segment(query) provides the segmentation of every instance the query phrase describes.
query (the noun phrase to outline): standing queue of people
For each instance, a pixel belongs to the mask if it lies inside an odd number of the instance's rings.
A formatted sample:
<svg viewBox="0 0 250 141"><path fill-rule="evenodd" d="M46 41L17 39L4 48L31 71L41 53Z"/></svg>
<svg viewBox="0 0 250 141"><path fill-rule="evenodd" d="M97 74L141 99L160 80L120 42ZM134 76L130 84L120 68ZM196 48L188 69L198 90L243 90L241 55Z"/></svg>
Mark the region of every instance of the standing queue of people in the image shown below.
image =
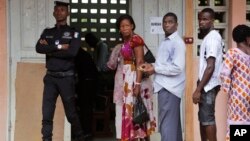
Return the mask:
<svg viewBox="0 0 250 141"><path fill-rule="evenodd" d="M80 32L74 28L67 25L67 18L69 14L68 3L55 1L53 16L55 17L56 21L55 27L44 30L36 46L36 51L46 55L46 66L47 70L44 80L44 86L42 112L42 136L43 141L52 141L53 121L57 96L61 96L67 119L71 123L73 135L76 141L85 141L84 134L91 134L91 112L93 97L90 93L96 93L94 88L98 86L96 75L99 71L116 70L114 81L114 99L116 114L115 120L116 136L117 140L126 141L149 140L149 136L158 128L160 132L162 141L183 141L182 134L180 116L180 108L181 98L185 90L185 68L186 60L185 45L182 38L177 32L178 24L178 18L174 13L170 12L163 16L162 23L162 27L165 33L165 37L160 44L156 57L156 62L151 64L145 62L144 57L144 50L145 43L142 37L134 32L136 25L132 17L128 14L122 15L117 19L116 26L120 33L122 39L122 43L117 45L113 50L108 61L107 52L107 45L99 40L91 34L86 35L86 41L91 46L97 48L98 52L95 54L94 61L84 50L80 49L81 43ZM228 104L228 125L227 140L229 140L229 125L238 123L243 124L250 124L250 103L249 105L250 91L250 28L245 25L238 25L233 31L233 39L237 44L237 48L232 48L226 53L224 63L222 57L222 50L223 42L221 36L214 28L213 22L215 14L213 10L209 8L204 8L199 15L199 28L202 41L200 51L200 57L199 72L197 86L193 94L193 103L199 105L199 110L198 115L200 123L200 132L202 141L217 141L216 136L215 109L215 100L220 88L229 95ZM133 123L133 105L136 97L140 96L147 110L149 117L149 121L141 125ZM89 96L77 95L83 102L80 118L84 118L84 122L81 122L77 113L75 105L75 91L79 93L88 93ZM158 113L159 121L156 125L156 118L153 112L153 93L159 94L157 102L159 109ZM75 89L75 72L79 77L77 89ZM85 60L85 65L91 70L87 71L81 64L81 59ZM143 77L143 74L153 75L153 81L148 77ZM82 85L88 85L83 91ZM101 44L106 47L101 50ZM105 55L98 54L106 51Z"/></svg>
<svg viewBox="0 0 250 141"><path fill-rule="evenodd" d="M156 127L155 120L152 120L151 111L148 104L150 101L143 91L144 88L151 88L150 84L145 87L148 80L141 77L142 73L149 75L154 74L153 83L153 92L158 94L158 115L159 119L158 123L161 136L161 141L183 141L180 119L180 101L185 89L185 45L182 39L177 33L178 21L177 16L170 12L163 16L162 27L165 33L165 37L159 47L156 58L156 62L152 64L144 63L143 56L143 51L144 41L134 33L135 24L131 16L127 15L120 16L117 21L117 27L122 35L123 43L115 48L108 63L108 67L114 70L117 65L115 81L114 98L116 105L116 125L117 139L122 141L147 140ZM200 37L202 40L200 51L198 82L192 98L194 104L198 104L199 108L198 117L200 124L200 131L201 141L217 141L216 133L215 110L215 101L218 93L221 89L229 96L228 103L228 115L226 141L230 140L229 135L229 126L233 124L250 124L250 105L249 101L250 95L250 74L250 64L249 60L250 56L250 27L243 25L239 25L233 29L233 39L237 44L237 48L233 48L228 51L225 56L225 60L223 62L223 48L224 44L221 35L215 30L214 25L215 11L210 8L204 8L199 14L198 18L199 22ZM126 116L130 111L133 100L127 101L129 97L136 97L138 94L138 86L141 86L139 93L144 99L144 103L147 107L150 116L149 125L144 129L148 130L147 134L138 137L136 130L141 128L130 129L134 124L130 121L132 117ZM123 127L129 122L133 124L128 126ZM121 19L126 20L121 23ZM128 78L127 74L131 75Z"/></svg>

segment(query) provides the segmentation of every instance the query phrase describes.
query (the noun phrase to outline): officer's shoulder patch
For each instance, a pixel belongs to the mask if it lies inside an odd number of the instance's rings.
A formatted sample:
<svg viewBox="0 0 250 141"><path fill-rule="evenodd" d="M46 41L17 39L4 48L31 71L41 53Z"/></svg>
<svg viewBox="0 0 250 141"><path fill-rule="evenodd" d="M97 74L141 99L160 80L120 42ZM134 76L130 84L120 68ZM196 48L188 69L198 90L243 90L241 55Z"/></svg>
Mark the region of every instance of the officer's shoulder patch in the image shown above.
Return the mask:
<svg viewBox="0 0 250 141"><path fill-rule="evenodd" d="M80 35L80 33L78 29L74 27L70 27L71 31L72 31L73 35L74 38L78 38Z"/></svg>
<svg viewBox="0 0 250 141"><path fill-rule="evenodd" d="M79 32L75 31L74 34L74 38L78 38L79 36Z"/></svg>
<svg viewBox="0 0 250 141"><path fill-rule="evenodd" d="M48 31L55 29L53 28L47 27L43 30L46 31L47 31L50 32Z"/></svg>

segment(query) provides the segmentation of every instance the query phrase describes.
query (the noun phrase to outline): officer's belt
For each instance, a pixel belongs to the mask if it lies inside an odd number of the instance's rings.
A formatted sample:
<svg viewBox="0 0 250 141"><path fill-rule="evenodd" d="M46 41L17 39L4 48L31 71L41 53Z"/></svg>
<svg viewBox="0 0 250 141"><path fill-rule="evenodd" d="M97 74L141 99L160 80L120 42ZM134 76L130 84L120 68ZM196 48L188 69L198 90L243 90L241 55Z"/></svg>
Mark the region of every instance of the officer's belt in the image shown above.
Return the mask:
<svg viewBox="0 0 250 141"><path fill-rule="evenodd" d="M73 76L75 74L73 70L66 71L60 72L51 71L47 70L47 74L52 76L55 77L62 77Z"/></svg>

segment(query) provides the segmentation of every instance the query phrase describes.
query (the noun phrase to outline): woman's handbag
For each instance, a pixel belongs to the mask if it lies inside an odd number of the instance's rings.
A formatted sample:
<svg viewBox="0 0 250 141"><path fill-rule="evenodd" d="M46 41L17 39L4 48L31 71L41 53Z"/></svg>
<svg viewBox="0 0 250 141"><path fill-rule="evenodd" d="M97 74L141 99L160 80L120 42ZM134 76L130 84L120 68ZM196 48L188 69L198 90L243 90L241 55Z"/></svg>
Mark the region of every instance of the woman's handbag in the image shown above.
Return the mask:
<svg viewBox="0 0 250 141"><path fill-rule="evenodd" d="M148 63L154 63L155 62L155 58L153 54L147 46L145 43L145 48L146 46L147 51L144 56L144 61Z"/></svg>
<svg viewBox="0 0 250 141"><path fill-rule="evenodd" d="M133 115L133 123L136 124L140 124L140 125L147 122L148 120L149 122L149 117L146 106L145 106L141 97L142 96L137 96L134 104Z"/></svg>
<svg viewBox="0 0 250 141"><path fill-rule="evenodd" d="M144 56L144 61L147 63L154 63L155 62L155 58L153 54L147 46L145 43L145 47L147 50L146 54ZM145 73L143 73L142 76L143 80L145 78L149 78L149 75Z"/></svg>

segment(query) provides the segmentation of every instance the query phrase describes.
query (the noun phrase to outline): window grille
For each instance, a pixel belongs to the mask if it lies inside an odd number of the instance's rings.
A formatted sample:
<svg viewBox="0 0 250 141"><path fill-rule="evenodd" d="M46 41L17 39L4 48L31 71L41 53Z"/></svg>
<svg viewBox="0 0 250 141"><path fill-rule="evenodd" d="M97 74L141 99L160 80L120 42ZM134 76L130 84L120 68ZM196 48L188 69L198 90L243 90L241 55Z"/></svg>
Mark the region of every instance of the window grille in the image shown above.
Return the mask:
<svg viewBox="0 0 250 141"><path fill-rule="evenodd" d="M116 28L116 20L121 14L125 14L128 13L129 7L129 5L128 0L70 0L71 5L70 8L71 13L70 16L70 25L80 30L81 32L82 47L89 52L92 51L85 42L85 38L84 37L87 32L92 32L99 38L107 43L110 48L114 47L115 45L121 41L120 37L119 32Z"/></svg>
<svg viewBox="0 0 250 141"><path fill-rule="evenodd" d="M228 8L229 2L226 0L196 0L195 3L195 33L194 31L195 39L196 53L193 53L197 55L195 56L200 56L200 45L202 40L200 39L199 34L198 27L199 29L198 19L198 15L201 10L208 7L213 9L215 12L215 17L214 26L217 31L221 34L224 44L223 48L223 52L225 53L228 47L227 48L228 36Z"/></svg>

